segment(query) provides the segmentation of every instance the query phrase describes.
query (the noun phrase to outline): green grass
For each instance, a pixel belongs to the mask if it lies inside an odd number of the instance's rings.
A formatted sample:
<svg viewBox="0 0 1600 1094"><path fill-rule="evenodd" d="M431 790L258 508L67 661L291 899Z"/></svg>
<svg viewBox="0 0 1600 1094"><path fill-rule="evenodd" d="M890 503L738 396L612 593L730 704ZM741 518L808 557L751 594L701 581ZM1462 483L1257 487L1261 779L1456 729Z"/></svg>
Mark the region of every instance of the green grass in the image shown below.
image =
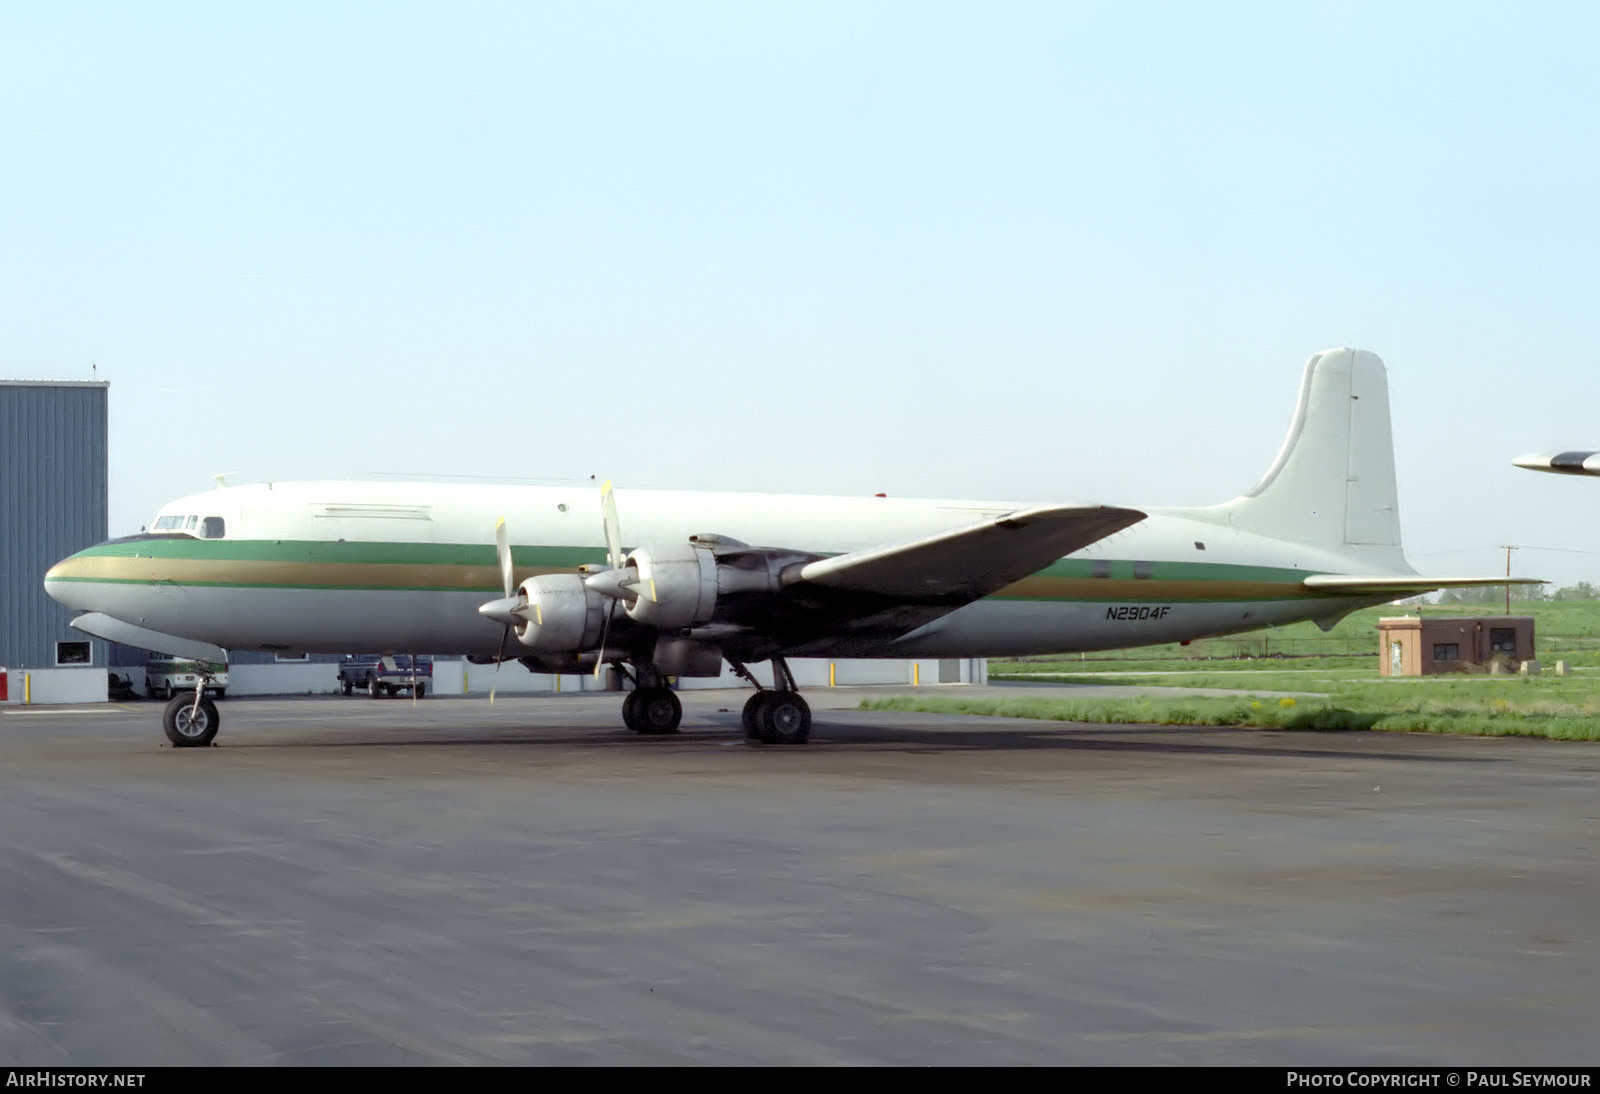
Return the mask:
<svg viewBox="0 0 1600 1094"><path fill-rule="evenodd" d="M1565 740L1600 740L1600 671L1600 647L1600 601L1513 603L1512 614L1534 616L1538 657L1547 664L1564 659L1580 671L1574 676L1508 677L1460 675L1389 679L1379 677L1377 619L1417 612L1416 607L1388 605L1355 613L1327 635L1306 623L1250 635L1104 653L990 662L990 679L1314 693L1318 698L1212 697L1073 698L1067 688L1061 697L969 698L941 695L863 701L862 709L914 710L1090 722L1230 726L1317 730L1380 730L1544 737ZM1426 616L1499 614L1489 605L1422 607Z"/></svg>
<svg viewBox="0 0 1600 1094"><path fill-rule="evenodd" d="M1258 727L1294 730L1377 730L1495 736L1524 736L1566 740L1600 740L1600 680L1566 679L1477 678L1453 681L1437 679L1344 685L1324 698L1225 697L1142 697L1130 699L1011 697L907 696L863 700L860 709L917 711L1096 723Z"/></svg>

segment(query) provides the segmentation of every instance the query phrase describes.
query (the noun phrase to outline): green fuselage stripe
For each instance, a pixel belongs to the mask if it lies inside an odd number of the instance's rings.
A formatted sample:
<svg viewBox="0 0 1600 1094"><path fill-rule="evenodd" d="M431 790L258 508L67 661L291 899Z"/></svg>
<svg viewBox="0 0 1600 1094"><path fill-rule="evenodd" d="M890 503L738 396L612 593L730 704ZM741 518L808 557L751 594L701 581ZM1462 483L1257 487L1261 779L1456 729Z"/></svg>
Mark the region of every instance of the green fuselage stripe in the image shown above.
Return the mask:
<svg viewBox="0 0 1600 1094"><path fill-rule="evenodd" d="M323 541L207 540L176 538L106 543L88 549L58 564L46 577L58 581L221 588L473 592L491 595L499 591L500 577L493 545ZM1219 602L1324 598L1301 585L1309 571L1219 563L1060 559L1043 570L995 593L994 598L1011 601L1159 602ZM603 548L513 546L515 580L606 561Z"/></svg>

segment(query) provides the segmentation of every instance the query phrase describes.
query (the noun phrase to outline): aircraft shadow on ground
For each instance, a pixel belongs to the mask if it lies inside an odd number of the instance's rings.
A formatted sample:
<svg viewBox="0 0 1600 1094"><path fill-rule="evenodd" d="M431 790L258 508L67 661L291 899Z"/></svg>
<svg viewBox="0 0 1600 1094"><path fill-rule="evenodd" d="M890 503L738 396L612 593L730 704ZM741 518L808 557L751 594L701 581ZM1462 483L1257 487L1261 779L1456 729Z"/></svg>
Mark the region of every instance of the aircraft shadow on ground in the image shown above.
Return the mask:
<svg viewBox="0 0 1600 1094"><path fill-rule="evenodd" d="M906 755L1040 751L1113 752L1143 754L1373 760L1395 762L1492 763L1498 757L1449 754L1433 749L1399 752L1337 748L1332 744L1362 730L1263 730L1244 728L1030 722L1025 724L942 728L833 722L820 715L813 726L811 743L797 747L745 743L737 714L700 715L678 734L643 737L616 725L531 727L479 724L446 730L396 726L390 731L366 725L350 730L337 726L318 727L315 737L298 734L292 739L253 740L248 726L227 735L226 747L278 749L287 748L348 749L379 748L572 747L607 750L738 744L772 754L801 754L858 749L878 754L890 751ZM1439 743L1424 735L1388 735L1398 744ZM1290 737L1305 739L1307 747L1284 743ZM1254 735L1261 743L1241 743ZM1308 747L1314 742L1330 747Z"/></svg>

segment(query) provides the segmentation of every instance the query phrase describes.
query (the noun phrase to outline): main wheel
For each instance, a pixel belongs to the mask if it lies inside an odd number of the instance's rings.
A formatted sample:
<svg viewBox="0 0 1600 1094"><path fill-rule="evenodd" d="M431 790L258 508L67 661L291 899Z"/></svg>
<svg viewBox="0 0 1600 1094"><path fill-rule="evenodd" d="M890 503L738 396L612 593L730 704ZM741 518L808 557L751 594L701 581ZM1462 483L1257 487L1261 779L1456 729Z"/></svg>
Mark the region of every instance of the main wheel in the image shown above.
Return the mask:
<svg viewBox="0 0 1600 1094"><path fill-rule="evenodd" d="M377 699L383 696L383 688L378 679L375 677L369 681L367 689L370 698Z"/></svg>
<svg viewBox="0 0 1600 1094"><path fill-rule="evenodd" d="M811 721L809 706L797 692L787 691L764 692L764 701L757 707L754 718L758 732L758 739L773 744L801 744L808 740Z"/></svg>
<svg viewBox="0 0 1600 1094"><path fill-rule="evenodd" d="M163 730L174 747L196 747L209 745L215 737L220 726L220 716L214 701L203 698L196 709L192 694L179 694L168 702L163 712Z"/></svg>
<svg viewBox="0 0 1600 1094"><path fill-rule="evenodd" d="M349 696L353 693L354 687L352 682L345 679L341 679L340 684L342 695Z"/></svg>
<svg viewBox="0 0 1600 1094"><path fill-rule="evenodd" d="M743 728L747 738L753 740L761 740L761 733L757 713L764 701L765 691L759 690L750 696L743 708L741 716Z"/></svg>
<svg viewBox="0 0 1600 1094"><path fill-rule="evenodd" d="M629 728L644 735L659 735L675 733L681 720L682 712L681 704L676 695L667 687L651 687L634 690L624 702L624 719Z"/></svg>
<svg viewBox="0 0 1600 1094"><path fill-rule="evenodd" d="M424 683L419 681L416 685L415 690L415 696L418 700L426 696L427 690L427 685Z"/></svg>

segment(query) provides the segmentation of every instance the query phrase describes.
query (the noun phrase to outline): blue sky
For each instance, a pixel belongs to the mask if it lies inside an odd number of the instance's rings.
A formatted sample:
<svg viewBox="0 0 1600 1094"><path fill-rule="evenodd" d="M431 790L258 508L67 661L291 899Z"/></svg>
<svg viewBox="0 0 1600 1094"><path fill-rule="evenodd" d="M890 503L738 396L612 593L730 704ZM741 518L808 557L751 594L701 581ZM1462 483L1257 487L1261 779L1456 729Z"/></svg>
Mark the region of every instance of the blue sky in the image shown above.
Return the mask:
<svg viewBox="0 0 1600 1094"><path fill-rule="evenodd" d="M1599 444L1597 15L1586 5L850 3L34 4L0 3L0 375L112 381L112 531L134 531L160 503L232 470L239 480L410 474L617 480L621 485L1177 504L1223 501L1251 485L1278 450L1305 358L1327 346L1361 345L1389 362L1406 542L1419 568L1450 574L1499 570L1505 542L1565 549L1522 554L1519 569L1562 582L1599 577L1600 485L1510 467L1521 451Z"/></svg>

